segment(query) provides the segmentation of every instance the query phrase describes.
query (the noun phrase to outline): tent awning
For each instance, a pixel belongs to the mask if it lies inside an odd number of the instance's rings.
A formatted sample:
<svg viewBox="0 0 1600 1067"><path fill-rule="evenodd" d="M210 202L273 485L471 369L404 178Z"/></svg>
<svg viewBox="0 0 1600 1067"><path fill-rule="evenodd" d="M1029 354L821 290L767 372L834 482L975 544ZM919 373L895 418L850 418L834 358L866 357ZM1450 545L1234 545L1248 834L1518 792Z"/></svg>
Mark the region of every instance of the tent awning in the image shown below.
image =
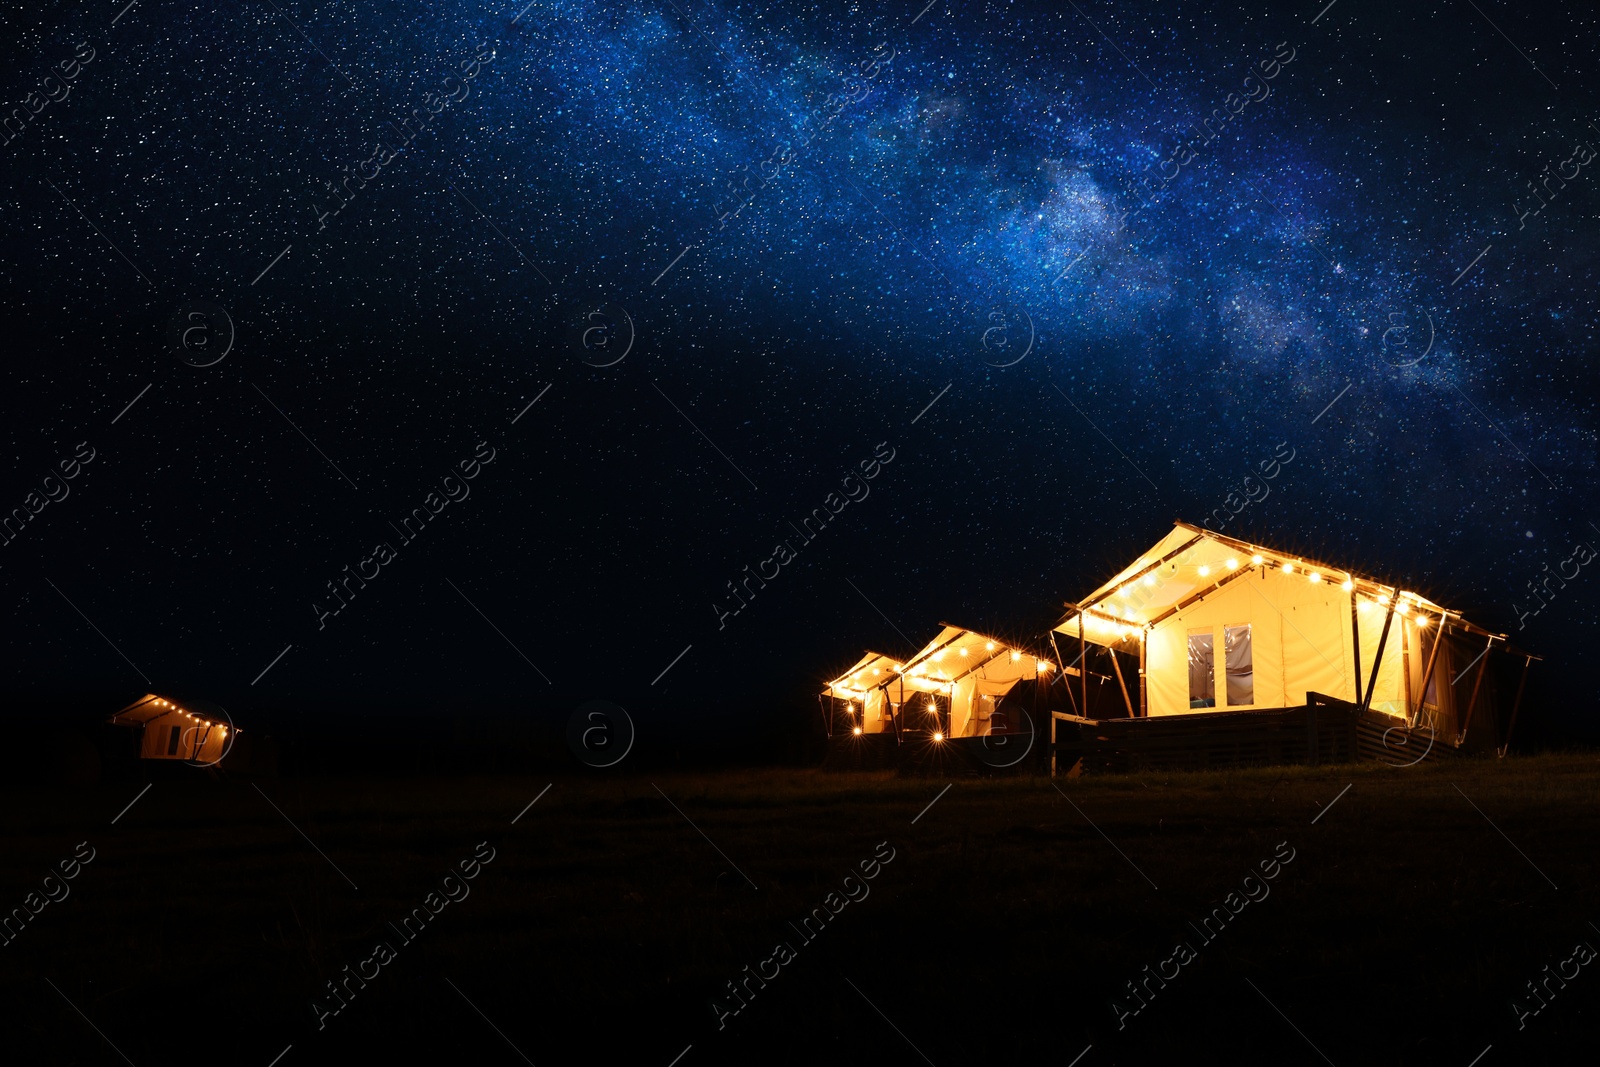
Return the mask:
<svg viewBox="0 0 1600 1067"><path fill-rule="evenodd" d="M1084 639L1100 645L1136 647L1148 628L1230 582L1265 567L1303 576L1307 582L1328 582L1387 606L1395 595L1398 614L1420 613L1437 618L1446 615L1446 609L1423 597L1350 570L1226 536L1182 521L1132 564L1077 604L1068 604L1068 614L1053 629L1076 639L1081 621ZM1450 611L1452 626L1489 636L1492 632L1476 626Z"/></svg>
<svg viewBox="0 0 1600 1067"><path fill-rule="evenodd" d="M143 726L167 717L211 725L227 725L205 713L152 693L148 694L114 713L109 721L117 725Z"/></svg>
<svg viewBox="0 0 1600 1067"><path fill-rule="evenodd" d="M1063 669L1049 657L988 634L943 623L942 631L904 665L903 674L907 687L926 692L948 692L951 686L973 676L991 683L1010 684ZM1076 668L1067 667L1067 674L1077 675Z"/></svg>

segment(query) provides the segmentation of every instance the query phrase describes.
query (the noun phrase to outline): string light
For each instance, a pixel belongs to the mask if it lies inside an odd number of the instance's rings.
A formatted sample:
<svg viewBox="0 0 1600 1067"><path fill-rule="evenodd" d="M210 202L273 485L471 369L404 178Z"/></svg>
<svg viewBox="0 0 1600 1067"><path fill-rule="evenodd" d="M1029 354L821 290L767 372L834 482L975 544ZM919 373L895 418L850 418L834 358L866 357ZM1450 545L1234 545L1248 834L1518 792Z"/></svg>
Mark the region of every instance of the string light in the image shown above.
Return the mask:
<svg viewBox="0 0 1600 1067"><path fill-rule="evenodd" d="M1021 659L1022 653L1014 649L1011 653L1011 660L1015 662Z"/></svg>
<svg viewBox="0 0 1600 1067"><path fill-rule="evenodd" d="M1341 587L1344 591L1349 592L1353 590L1354 584L1352 580L1347 578L1342 584Z"/></svg>
<svg viewBox="0 0 1600 1067"><path fill-rule="evenodd" d="M1207 565L1201 565L1198 569L1199 576L1204 577L1210 574L1210 567Z"/></svg>
<svg viewBox="0 0 1600 1067"><path fill-rule="evenodd" d="M856 737L862 735L863 731L862 727L858 726L853 728L853 733Z"/></svg>
<svg viewBox="0 0 1600 1067"><path fill-rule="evenodd" d="M1322 577L1319 572L1312 571L1309 576L1309 581L1312 583L1321 583Z"/></svg>
<svg viewBox="0 0 1600 1067"><path fill-rule="evenodd" d="M959 649L959 656L965 657L969 654L967 647L963 647Z"/></svg>
<svg viewBox="0 0 1600 1067"><path fill-rule="evenodd" d="M1256 554L1252 556L1252 564L1259 566L1264 562L1264 557L1260 554Z"/></svg>
<svg viewBox="0 0 1600 1067"><path fill-rule="evenodd" d="M944 736L942 732L936 731L933 735L933 740L936 742L941 742L944 740Z"/></svg>
<svg viewBox="0 0 1600 1067"><path fill-rule="evenodd" d="M992 641L988 641L986 644L986 650L991 651L995 650L995 643Z"/></svg>
<svg viewBox="0 0 1600 1067"><path fill-rule="evenodd" d="M1047 672L1051 669L1051 665L1045 661L1039 660L1037 663L1037 671L1041 673Z"/></svg>
<svg viewBox="0 0 1600 1067"><path fill-rule="evenodd" d="M1429 617L1420 614L1415 624L1421 627L1427 627L1430 623Z"/></svg>
<svg viewBox="0 0 1600 1067"><path fill-rule="evenodd" d="M1293 563L1286 561L1281 564L1280 570L1285 574L1292 573L1293 569Z"/></svg>
<svg viewBox="0 0 1600 1067"><path fill-rule="evenodd" d="M1238 560L1231 557L1227 559L1226 564L1227 568L1231 571L1236 569L1239 565Z"/></svg>
<svg viewBox="0 0 1600 1067"><path fill-rule="evenodd" d="M1145 586L1154 586L1156 583L1156 578L1154 574L1145 575L1144 582Z"/></svg>

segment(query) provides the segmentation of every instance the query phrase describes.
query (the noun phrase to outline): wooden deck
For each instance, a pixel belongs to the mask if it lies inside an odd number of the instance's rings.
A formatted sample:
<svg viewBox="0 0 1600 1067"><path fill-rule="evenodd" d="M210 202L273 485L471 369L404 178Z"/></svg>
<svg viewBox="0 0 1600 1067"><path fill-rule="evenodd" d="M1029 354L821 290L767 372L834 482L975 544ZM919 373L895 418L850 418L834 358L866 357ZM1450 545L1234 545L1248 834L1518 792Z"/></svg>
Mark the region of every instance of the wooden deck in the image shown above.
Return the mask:
<svg viewBox="0 0 1600 1067"><path fill-rule="evenodd" d="M1090 719L1056 712L1055 773L1121 773L1146 770L1195 770L1222 767L1346 763L1372 759L1402 767L1456 755L1453 739L1431 736L1426 728L1407 731L1401 721L1374 711L1362 715L1354 703L1308 693L1308 703L1300 707L1229 712L1205 712L1149 718ZM1049 773L1050 745L1042 734L1024 759L1003 767L989 750L979 751L983 738L959 738L932 745L926 738L897 740L893 734L830 737L822 769L835 771L897 769L903 775L958 777Z"/></svg>
<svg viewBox="0 0 1600 1067"><path fill-rule="evenodd" d="M1437 759L1455 750L1443 737L1430 741L1427 730L1407 731L1399 720L1372 711L1362 715L1355 704L1311 693L1306 706L1237 712L1206 712L1141 719L1091 720L1057 714L1057 773L1108 773L1155 769L1186 770L1242 766L1344 763L1372 759L1400 766Z"/></svg>

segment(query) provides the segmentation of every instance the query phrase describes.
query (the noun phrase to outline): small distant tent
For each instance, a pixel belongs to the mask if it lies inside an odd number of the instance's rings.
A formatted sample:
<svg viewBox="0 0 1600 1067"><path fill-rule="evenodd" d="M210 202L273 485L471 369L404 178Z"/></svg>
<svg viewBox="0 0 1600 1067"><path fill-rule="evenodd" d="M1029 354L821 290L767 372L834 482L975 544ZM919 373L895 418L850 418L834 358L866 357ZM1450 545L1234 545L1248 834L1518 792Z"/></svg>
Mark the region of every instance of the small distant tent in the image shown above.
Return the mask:
<svg viewBox="0 0 1600 1067"><path fill-rule="evenodd" d="M150 693L116 712L109 721L114 724L130 727L140 731L139 753L142 759L177 759L207 765L216 764L226 752L230 732L228 726L208 715L156 694Z"/></svg>
<svg viewBox="0 0 1600 1067"><path fill-rule="evenodd" d="M1113 578L1069 609L1054 631L1084 656L1098 648L1116 664L1119 653L1138 660L1137 698L1124 692L1130 718L1290 708L1309 704L1312 693L1344 701L1408 727L1423 724L1453 747L1478 749L1507 744L1533 654L1509 646L1507 635L1493 633L1418 594L1351 571L1177 522L1174 529ZM1490 663L1508 660L1522 659L1513 698L1489 671Z"/></svg>

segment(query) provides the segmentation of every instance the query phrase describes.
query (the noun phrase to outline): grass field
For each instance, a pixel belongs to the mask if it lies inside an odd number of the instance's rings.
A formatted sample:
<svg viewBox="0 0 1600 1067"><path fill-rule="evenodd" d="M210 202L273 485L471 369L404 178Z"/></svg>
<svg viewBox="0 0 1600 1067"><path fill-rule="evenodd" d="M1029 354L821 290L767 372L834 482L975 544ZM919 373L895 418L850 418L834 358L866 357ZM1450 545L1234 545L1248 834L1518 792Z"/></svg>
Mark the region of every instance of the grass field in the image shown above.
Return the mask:
<svg viewBox="0 0 1600 1067"><path fill-rule="evenodd" d="M355 1062L578 1063L701 1064L900 1064L1246 1062L1461 1065L1554 1062L1592 1053L1600 1034L1600 966L1584 966L1520 1024L1511 1003L1538 1006L1524 987L1586 943L1599 947L1600 758L1588 752L1396 769L1371 765L1047 780L911 780L787 770L625 777L221 781L163 776L112 825L141 785L11 792L2 811L6 847L0 906L15 908L83 841L95 856L0 952L7 1008L1 1056L10 1064L272 1064ZM483 842L494 853L409 943L391 930ZM312 1006L348 965L371 976L320 1022ZM795 926L829 902L839 909L809 942ZM742 1010L725 989L753 972ZM845 877L888 854L869 881ZM1142 1009L1125 984L1166 973L1143 987Z"/></svg>

